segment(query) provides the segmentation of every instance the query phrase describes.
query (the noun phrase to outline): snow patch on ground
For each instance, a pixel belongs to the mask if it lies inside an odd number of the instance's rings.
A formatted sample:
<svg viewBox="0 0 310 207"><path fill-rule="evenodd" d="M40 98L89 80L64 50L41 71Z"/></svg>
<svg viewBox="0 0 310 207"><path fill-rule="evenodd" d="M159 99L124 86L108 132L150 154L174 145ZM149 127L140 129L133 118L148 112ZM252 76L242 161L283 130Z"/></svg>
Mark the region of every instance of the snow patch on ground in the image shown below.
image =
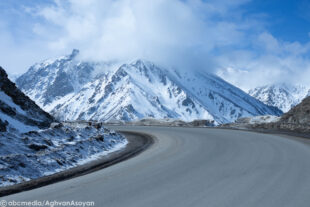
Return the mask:
<svg viewBox="0 0 310 207"><path fill-rule="evenodd" d="M240 118L237 120L235 122L221 125L220 127L225 127L241 129L247 129L259 124L274 123L278 122L281 118L281 117L270 115L264 115L266 116L262 116L248 117Z"/></svg>
<svg viewBox="0 0 310 207"><path fill-rule="evenodd" d="M251 117L250 122L250 124L261 123L267 123L276 122L280 120L280 117L276 116L266 115L268 116L261 116Z"/></svg>
<svg viewBox="0 0 310 207"><path fill-rule="evenodd" d="M279 121L280 119L280 117L276 116L268 115L264 115L266 116L261 116L249 117L241 118L236 121L236 123L240 123L253 124L270 123Z"/></svg>

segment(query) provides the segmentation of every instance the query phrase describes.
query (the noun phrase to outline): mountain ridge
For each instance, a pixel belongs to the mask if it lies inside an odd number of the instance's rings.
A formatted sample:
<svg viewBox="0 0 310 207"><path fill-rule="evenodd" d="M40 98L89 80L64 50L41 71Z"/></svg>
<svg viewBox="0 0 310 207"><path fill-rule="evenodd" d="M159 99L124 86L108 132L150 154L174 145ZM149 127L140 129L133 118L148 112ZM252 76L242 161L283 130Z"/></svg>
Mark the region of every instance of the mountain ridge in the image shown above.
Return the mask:
<svg viewBox="0 0 310 207"><path fill-rule="evenodd" d="M54 60L32 66L28 71L16 80L17 85L27 94L35 100L45 109L61 120L93 120L106 121L115 119L129 121L149 117L162 119L167 117L189 121L196 119L208 119L213 120L217 123L223 123L230 122L240 117L270 114L279 116L282 112L276 108L268 106L255 99L236 87L228 83L215 75L201 72L168 70L149 61L143 60L137 60L129 64L124 64L112 70L105 70L105 63L76 61L76 55L72 58L64 59L65 55L61 60L65 60L62 64L58 64L59 59ZM72 73L75 69L86 77L79 84L78 90L60 90L65 86L70 86L74 81L79 80L79 76L72 78ZM96 67L101 68L101 72L94 75ZM37 73L31 73L33 67L37 67ZM60 89L55 90L54 86L61 85ZM78 67L83 63L84 67ZM57 94L51 94L51 90Z"/></svg>
<svg viewBox="0 0 310 207"><path fill-rule="evenodd" d="M300 103L304 98L310 95L310 88L308 88L302 85L296 85L284 83L277 83L279 84L274 84L261 86L250 90L248 92L250 95L266 104L272 106L277 107L283 111L283 112L287 112L293 107Z"/></svg>

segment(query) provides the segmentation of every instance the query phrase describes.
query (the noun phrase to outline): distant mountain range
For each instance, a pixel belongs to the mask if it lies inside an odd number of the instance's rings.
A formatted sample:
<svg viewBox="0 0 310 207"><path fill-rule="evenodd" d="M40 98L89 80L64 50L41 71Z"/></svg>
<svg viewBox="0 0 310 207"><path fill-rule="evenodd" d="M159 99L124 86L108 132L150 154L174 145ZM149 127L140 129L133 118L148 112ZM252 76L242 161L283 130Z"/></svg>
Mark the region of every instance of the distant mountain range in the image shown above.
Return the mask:
<svg viewBox="0 0 310 207"><path fill-rule="evenodd" d="M279 83L281 84L277 84L267 85L255 88L256 89L248 90L250 95L266 104L272 106L277 107L283 111L283 112L287 112L293 107L300 103L304 98L310 95L310 88L300 85L295 85L283 83Z"/></svg>
<svg viewBox="0 0 310 207"><path fill-rule="evenodd" d="M241 117L264 115L279 115L283 113L276 107L268 106L220 78L209 73L190 71L185 72L168 70L148 61L140 60L114 67L109 63L80 61L78 57L78 50L73 50L72 54L33 65L28 71L16 80L18 87L34 100L37 104L60 120L98 120L103 121L120 120L129 121L149 117L161 119L166 118L180 119L186 121L191 121L195 119L205 119L214 120L216 124L231 122Z"/></svg>

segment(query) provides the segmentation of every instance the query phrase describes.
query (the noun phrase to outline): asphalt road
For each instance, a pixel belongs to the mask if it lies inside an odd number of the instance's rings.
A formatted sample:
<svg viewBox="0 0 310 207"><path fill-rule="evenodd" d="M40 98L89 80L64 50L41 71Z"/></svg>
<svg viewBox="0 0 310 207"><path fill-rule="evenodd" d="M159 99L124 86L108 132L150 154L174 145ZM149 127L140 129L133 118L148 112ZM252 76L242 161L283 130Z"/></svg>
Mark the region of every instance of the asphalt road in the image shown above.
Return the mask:
<svg viewBox="0 0 310 207"><path fill-rule="evenodd" d="M196 206L211 207L284 207L288 206L295 207L310 207L310 147L300 142L278 136L240 131L215 129L146 127L118 127L121 129L137 131L151 134L157 137L154 144L147 150L135 157L102 170L86 175L26 192L21 193L2 198L8 201L14 200L19 201L47 200L68 201L94 201L97 206L105 207L115 206L138 207L161 206L192 207Z"/></svg>

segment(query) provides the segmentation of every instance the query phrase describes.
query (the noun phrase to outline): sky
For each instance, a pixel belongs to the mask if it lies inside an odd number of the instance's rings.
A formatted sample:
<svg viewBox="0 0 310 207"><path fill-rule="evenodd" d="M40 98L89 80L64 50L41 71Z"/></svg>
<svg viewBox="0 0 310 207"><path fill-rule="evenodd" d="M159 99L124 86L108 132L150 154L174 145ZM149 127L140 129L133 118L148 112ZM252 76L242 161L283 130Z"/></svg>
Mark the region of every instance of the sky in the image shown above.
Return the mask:
<svg viewBox="0 0 310 207"><path fill-rule="evenodd" d="M11 75L24 73L34 63L50 58L68 54L75 48L80 49L80 58L84 60L99 61L118 61L126 63L141 58L149 60L169 68L184 70L198 70L217 74L229 82L245 90L267 84L286 82L286 83L310 85L310 12L310 1L304 0L156 0L149 1L139 0L11 0L9 1L0 1L0 64Z"/></svg>

